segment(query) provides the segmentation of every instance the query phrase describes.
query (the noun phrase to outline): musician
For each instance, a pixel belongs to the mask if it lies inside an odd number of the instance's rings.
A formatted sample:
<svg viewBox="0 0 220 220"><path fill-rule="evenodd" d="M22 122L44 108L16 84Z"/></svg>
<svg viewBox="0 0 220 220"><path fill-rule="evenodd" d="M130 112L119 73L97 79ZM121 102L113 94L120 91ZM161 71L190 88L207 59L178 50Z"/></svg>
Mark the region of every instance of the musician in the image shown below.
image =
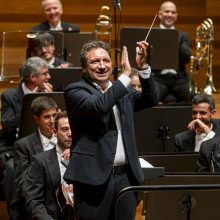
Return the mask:
<svg viewBox="0 0 220 220"><path fill-rule="evenodd" d="M46 20L46 21L43 22L31 28L31 31L36 31L34 32L43 31L47 31L49 30L54 31L73 32L80 32L80 30L79 26L62 21L61 22L61 17L63 13L63 8L62 4L60 0L42 0L41 5L43 14Z"/></svg>
<svg viewBox="0 0 220 220"><path fill-rule="evenodd" d="M200 148L197 160L197 172L220 172L220 157L219 159L220 153L220 133L217 133L215 137L202 143Z"/></svg>
<svg viewBox="0 0 220 220"><path fill-rule="evenodd" d="M26 186L26 198L27 210L29 219L41 220L42 219L55 219L64 220L68 217L63 213L61 213L61 209L57 201L56 195L56 191L60 184L63 179L64 172L65 172L70 153L69 149L72 143L71 132L68 119L66 112L59 112L55 119L55 133L57 137L57 145L53 149L37 154L33 156L27 177Z"/></svg>
<svg viewBox="0 0 220 220"><path fill-rule="evenodd" d="M183 152L181 151L185 151L194 152L192 151L198 152L200 148L201 144L201 143L214 137L216 133L220 132L220 121L217 119L212 118L214 117L216 111L215 106L215 102L214 97L203 92L202 92L198 94L192 99L192 120L189 122L187 131L181 132L175 135L175 144L174 151Z"/></svg>
<svg viewBox="0 0 220 220"><path fill-rule="evenodd" d="M30 160L31 156L37 153L51 149L55 146L57 140L54 134L54 117L56 116L58 109L56 102L52 98L45 96L39 96L32 101L31 107L33 114L33 116L38 128L36 131L25 137L15 142L14 147L14 170L15 174L16 191L13 200L15 206L19 208L19 215L23 214L22 218L17 219L26 219L26 215L24 207L25 187L26 175L30 164Z"/></svg>
<svg viewBox="0 0 220 220"><path fill-rule="evenodd" d="M38 32L40 33L36 33L36 35L34 39L33 40L33 44L34 48L33 51L30 51L30 55L32 56L36 56L40 57L46 61L48 65L49 68L55 68L53 67L62 68L67 68L73 65L69 63L64 61L58 57L55 56L55 39L53 35L51 33L47 32Z"/></svg>
<svg viewBox="0 0 220 220"><path fill-rule="evenodd" d="M0 142L0 171L2 172L3 182L2 180L4 196L6 201L10 219L14 219L18 220L17 215L21 214L14 208L13 199L15 194L14 175L14 143L17 139L18 131L21 118L21 111L23 99L25 94L39 92L52 92L53 89L51 84L49 82L50 76L48 70L47 63L42 59L38 57L34 57L27 59L23 66L22 71L21 83L18 86L18 87L7 90L1 95L1 114L2 134Z"/></svg>
<svg viewBox="0 0 220 220"><path fill-rule="evenodd" d="M153 70L154 76L158 90L159 94L159 100L163 102L163 100L167 94L171 94L175 96L177 102L189 102L194 95L194 86L191 95L189 92L189 77L184 66L191 61L190 60L191 53L188 35L186 32L178 32L179 34L178 43L179 41L179 67L177 70L173 69ZM162 3L159 10L158 15L160 22L160 29L175 29L175 23L177 20L178 15L176 6L172 1L167 1ZM169 51L166 52L169 53Z"/></svg>
<svg viewBox="0 0 220 220"><path fill-rule="evenodd" d="M141 84L139 79L138 70L134 68L132 68L132 72L130 76L131 81L132 79L131 83L132 87L138 91L142 91Z"/></svg>
<svg viewBox="0 0 220 220"><path fill-rule="evenodd" d="M84 74L82 79L78 82L70 84L64 91L64 96L71 127L73 140L71 159L65 174L64 179L69 183L74 183L74 204L76 219L91 220L109 220L114 219L114 213L112 209L114 196L122 189L131 185L137 185L145 179L140 165L134 134L133 119L134 112L158 104L158 98L155 86L151 76L151 68L146 64L147 49L149 45L146 41L137 42L136 53L136 61L142 88L142 93L131 88L131 68L128 57L127 48L123 46L121 64L121 74L117 80L113 83L109 80L112 73L112 63L107 45L101 41L93 41L86 44L82 47L80 56L81 64ZM135 193L130 193L121 198L118 204L116 213L117 219L133 220L135 215L137 198Z"/></svg>

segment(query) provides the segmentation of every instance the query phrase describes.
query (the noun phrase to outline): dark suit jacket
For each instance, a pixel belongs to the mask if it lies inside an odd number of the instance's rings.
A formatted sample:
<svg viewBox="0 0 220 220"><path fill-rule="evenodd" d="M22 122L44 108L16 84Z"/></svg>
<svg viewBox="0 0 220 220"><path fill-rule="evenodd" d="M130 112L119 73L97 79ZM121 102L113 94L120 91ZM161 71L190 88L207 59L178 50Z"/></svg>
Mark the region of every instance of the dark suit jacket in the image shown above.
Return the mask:
<svg viewBox="0 0 220 220"><path fill-rule="evenodd" d="M16 140L17 129L19 126L21 114L22 104L24 96L24 93L21 84L16 88L10 89L4 92L1 96L1 115L2 131L2 135L0 143L0 153L8 151L13 151L13 145Z"/></svg>
<svg viewBox="0 0 220 220"><path fill-rule="evenodd" d="M197 172L210 172L211 170L211 159L212 153L215 148L217 148L220 143L220 135L219 133L215 135L215 137L202 143L200 149L198 156L197 163Z"/></svg>
<svg viewBox="0 0 220 220"><path fill-rule="evenodd" d="M62 20L61 25L63 29L62 31L65 32L76 32L76 33L80 32L80 30L79 26L65 22L64 23ZM38 25L31 28L31 31L46 31L50 30L50 27L48 22L46 21L44 22L43 22L39 24Z"/></svg>
<svg viewBox="0 0 220 220"><path fill-rule="evenodd" d="M24 198L25 190L25 183L28 170L29 166L30 166L31 158L32 156L38 153L43 152L43 146L40 139L39 132L37 131L15 142L14 149L14 155L15 173L15 177L16 187L19 199L20 198Z"/></svg>
<svg viewBox="0 0 220 220"><path fill-rule="evenodd" d="M195 132L193 131L188 131L181 132L175 135L174 151L179 152L193 152L195 149ZM220 120L218 119L212 119L212 122L213 126L212 130L216 133L220 132Z"/></svg>
<svg viewBox="0 0 220 220"><path fill-rule="evenodd" d="M60 170L56 152L56 148L34 155L32 159L27 178L26 185L26 201L28 214L30 219L39 220L57 219L64 220L65 218L61 213L56 197L56 191L59 186L61 182Z"/></svg>
<svg viewBox="0 0 220 220"><path fill-rule="evenodd" d="M134 120L133 116L134 112L159 103L155 87L152 78L146 79L140 79L142 85L143 93L138 92L133 89L128 89L117 79L110 88L104 94L99 90L90 82L84 78L79 81L79 82L71 84L65 89L64 94L67 112L68 112L73 138L72 155L66 172L64 178L67 182L77 181L93 185L98 185L104 183L108 178L111 172L115 155L118 135L112 108L116 103L119 109L121 117L122 133L123 138L128 161L135 177L136 181L143 181L143 174L139 163L134 132Z"/></svg>

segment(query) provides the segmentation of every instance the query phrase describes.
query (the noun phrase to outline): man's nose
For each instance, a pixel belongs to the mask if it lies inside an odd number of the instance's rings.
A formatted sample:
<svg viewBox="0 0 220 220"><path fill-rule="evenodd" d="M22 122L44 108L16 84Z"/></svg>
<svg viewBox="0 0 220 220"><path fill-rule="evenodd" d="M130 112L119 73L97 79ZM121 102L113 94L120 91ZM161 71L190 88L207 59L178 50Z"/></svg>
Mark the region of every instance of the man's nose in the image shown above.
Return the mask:
<svg viewBox="0 0 220 220"><path fill-rule="evenodd" d="M105 68L104 62L102 61L100 61L99 64L99 68Z"/></svg>
<svg viewBox="0 0 220 220"><path fill-rule="evenodd" d="M196 112L196 117L197 119L201 118L201 114L198 112L197 114Z"/></svg>

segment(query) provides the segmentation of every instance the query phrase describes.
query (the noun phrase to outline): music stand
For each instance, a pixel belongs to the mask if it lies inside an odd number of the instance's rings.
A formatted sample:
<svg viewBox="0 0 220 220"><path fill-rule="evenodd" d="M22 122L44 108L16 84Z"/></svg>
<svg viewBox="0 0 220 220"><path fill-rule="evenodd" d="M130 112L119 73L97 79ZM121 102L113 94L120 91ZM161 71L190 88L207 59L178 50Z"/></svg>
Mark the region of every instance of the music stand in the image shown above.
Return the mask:
<svg viewBox="0 0 220 220"><path fill-rule="evenodd" d="M173 69L178 69L178 53L179 49L178 42L178 34L177 30L173 29L168 29L152 28L147 41L149 44L150 42L150 46L148 54L148 62L152 69L157 70L168 68ZM120 42L121 47L126 46L128 50L129 58L130 63L132 67L136 67L135 57L136 55L135 46L136 48L136 42L139 41L144 40L149 29L141 27L126 27L121 29L121 38Z"/></svg>
<svg viewBox="0 0 220 220"><path fill-rule="evenodd" d="M172 152L174 147L174 140L175 134L183 131L187 129L187 125L191 119L192 109L191 105L180 105L161 105L146 109L135 113L134 120L135 131L138 151L139 155L144 154L151 152Z"/></svg>
<svg viewBox="0 0 220 220"><path fill-rule="evenodd" d="M198 152L190 153L185 152L183 153L170 152L168 153L165 152L161 153L150 153L142 155L139 155L139 157L144 159L155 167L165 167L165 174L194 174L196 171L197 164L196 163L198 155Z"/></svg>
<svg viewBox="0 0 220 220"><path fill-rule="evenodd" d="M82 68L80 67L73 67L71 68L51 68L50 67L49 72L51 76L51 78L49 81L53 86L53 91L63 91L66 86L74 82L75 82L79 81L82 77Z"/></svg>
<svg viewBox="0 0 220 220"><path fill-rule="evenodd" d="M199 220L204 219L219 220L219 214L218 209L219 205L220 189L210 190L202 189L200 190L172 190L166 191L148 192L144 193L144 207L146 219L151 220L158 220L170 219L178 220L176 219L187 220ZM218 184L220 180L220 175L170 175L157 179L152 179L148 181L148 185L164 185L203 184Z"/></svg>
<svg viewBox="0 0 220 220"><path fill-rule="evenodd" d="M18 139L19 139L26 136L35 131L37 127L35 122L33 118L33 115L31 109L31 104L34 99L40 96L48 96L52 98L56 101L57 104L59 109L64 110L66 109L64 99L63 92L54 92L52 93L32 93L25 95L23 101L21 114L21 118L18 135Z"/></svg>
<svg viewBox="0 0 220 220"><path fill-rule="evenodd" d="M94 33L90 32L82 32L78 33L65 33L64 36L64 60L68 62L73 64L74 66L79 67L81 66L80 61L80 53L81 49L84 44L93 40L95 40L95 36Z"/></svg>

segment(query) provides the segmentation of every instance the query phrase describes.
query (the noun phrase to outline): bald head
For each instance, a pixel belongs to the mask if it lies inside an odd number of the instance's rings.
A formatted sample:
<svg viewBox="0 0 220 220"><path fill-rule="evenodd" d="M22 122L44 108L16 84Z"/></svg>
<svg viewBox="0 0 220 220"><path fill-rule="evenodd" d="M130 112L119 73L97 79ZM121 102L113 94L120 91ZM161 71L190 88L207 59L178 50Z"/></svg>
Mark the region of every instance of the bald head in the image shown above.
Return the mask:
<svg viewBox="0 0 220 220"><path fill-rule="evenodd" d="M60 7L62 7L62 4L60 0L42 0L41 4L42 8L43 11L45 7L45 6L51 3L53 3L59 6Z"/></svg>
<svg viewBox="0 0 220 220"><path fill-rule="evenodd" d="M161 21L161 24L167 28L169 28L173 27L177 19L177 8L175 4L171 1L167 1L163 3L162 3L160 7L160 9L158 13L158 15Z"/></svg>
<svg viewBox="0 0 220 220"><path fill-rule="evenodd" d="M63 9L62 4L60 0L42 0L41 5L42 5L42 9L44 16L48 22L51 26L56 27L59 22L61 22L61 16L63 13Z"/></svg>
<svg viewBox="0 0 220 220"><path fill-rule="evenodd" d="M174 8L176 12L177 10L177 8L174 2L170 1L166 1L162 3L160 7L160 11L165 9L165 8L169 6L170 8L170 6Z"/></svg>

